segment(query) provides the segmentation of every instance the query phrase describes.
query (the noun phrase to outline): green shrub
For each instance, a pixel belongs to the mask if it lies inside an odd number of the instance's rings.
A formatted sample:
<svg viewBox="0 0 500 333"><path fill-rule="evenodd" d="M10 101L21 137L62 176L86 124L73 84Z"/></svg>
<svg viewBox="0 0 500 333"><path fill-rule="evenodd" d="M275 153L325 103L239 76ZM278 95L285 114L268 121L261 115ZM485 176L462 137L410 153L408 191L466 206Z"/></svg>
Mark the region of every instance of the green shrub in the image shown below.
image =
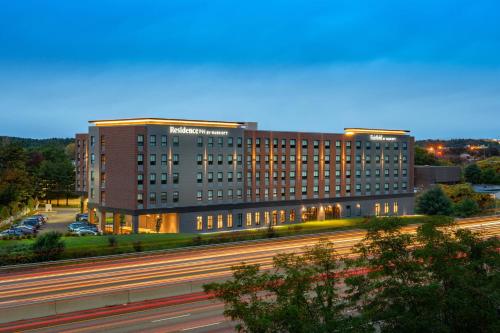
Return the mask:
<svg viewBox="0 0 500 333"><path fill-rule="evenodd" d="M62 234L58 232L49 232L38 237L32 245L32 249L35 260L40 261L54 260L60 257L60 256L64 251L65 247L65 243L61 240Z"/></svg>
<svg viewBox="0 0 500 333"><path fill-rule="evenodd" d="M118 242L117 238L113 235L112 236L108 236L107 238L108 242L108 246L113 248L117 247L118 243Z"/></svg>
<svg viewBox="0 0 500 333"><path fill-rule="evenodd" d="M133 242L133 247L136 252L142 252L143 250L143 246L141 241L140 240L138 241Z"/></svg>

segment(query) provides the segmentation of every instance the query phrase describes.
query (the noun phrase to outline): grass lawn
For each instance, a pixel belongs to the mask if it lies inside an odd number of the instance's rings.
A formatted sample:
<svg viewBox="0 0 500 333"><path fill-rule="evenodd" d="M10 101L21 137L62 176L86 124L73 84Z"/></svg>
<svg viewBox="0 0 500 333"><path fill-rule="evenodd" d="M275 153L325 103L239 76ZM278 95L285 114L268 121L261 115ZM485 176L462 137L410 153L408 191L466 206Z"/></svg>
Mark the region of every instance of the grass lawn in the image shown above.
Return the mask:
<svg viewBox="0 0 500 333"><path fill-rule="evenodd" d="M122 253L135 252L134 243L140 242L141 250L143 251L176 248L195 245L219 243L263 238L267 238L267 227L260 229L200 234L136 234L105 236L63 237L66 247L62 258L74 258ZM351 218L347 219L339 219L280 225L273 227L277 236L284 236L360 228L365 228L370 220L366 218ZM422 223L434 220L442 217L414 216L401 217L406 224ZM17 245L30 245L34 240L30 239L20 240L0 240L0 249ZM116 241L116 246L110 246L109 237L114 237Z"/></svg>

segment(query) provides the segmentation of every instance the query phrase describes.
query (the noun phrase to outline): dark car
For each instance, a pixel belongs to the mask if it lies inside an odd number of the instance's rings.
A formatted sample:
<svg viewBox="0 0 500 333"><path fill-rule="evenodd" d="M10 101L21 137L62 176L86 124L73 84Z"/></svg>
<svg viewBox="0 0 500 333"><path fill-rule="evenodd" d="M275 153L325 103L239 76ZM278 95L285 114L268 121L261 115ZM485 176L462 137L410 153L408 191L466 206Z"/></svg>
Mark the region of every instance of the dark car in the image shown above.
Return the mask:
<svg viewBox="0 0 500 333"><path fill-rule="evenodd" d="M38 220L30 219L24 219L20 224L20 225L24 225L31 226L36 229L40 227L40 222Z"/></svg>
<svg viewBox="0 0 500 333"><path fill-rule="evenodd" d="M76 214L76 221L87 222L88 220L88 214L86 213L78 213L80 214Z"/></svg>
<svg viewBox="0 0 500 333"><path fill-rule="evenodd" d="M21 230L13 229L8 229L1 232L0 233L0 238L14 236L23 236L24 234Z"/></svg>
<svg viewBox="0 0 500 333"><path fill-rule="evenodd" d="M73 231L79 228L85 227L89 227L94 225L87 222L73 222L68 226L68 230L71 231Z"/></svg>
<svg viewBox="0 0 500 333"><path fill-rule="evenodd" d="M33 216L33 217L37 217L37 218L41 219L42 223L46 223L48 220L48 216L41 214L36 214L34 215Z"/></svg>
<svg viewBox="0 0 500 333"><path fill-rule="evenodd" d="M21 232L25 235L33 235L37 233L36 228L31 228L30 226L26 225L20 225L13 228L11 229L17 230Z"/></svg>

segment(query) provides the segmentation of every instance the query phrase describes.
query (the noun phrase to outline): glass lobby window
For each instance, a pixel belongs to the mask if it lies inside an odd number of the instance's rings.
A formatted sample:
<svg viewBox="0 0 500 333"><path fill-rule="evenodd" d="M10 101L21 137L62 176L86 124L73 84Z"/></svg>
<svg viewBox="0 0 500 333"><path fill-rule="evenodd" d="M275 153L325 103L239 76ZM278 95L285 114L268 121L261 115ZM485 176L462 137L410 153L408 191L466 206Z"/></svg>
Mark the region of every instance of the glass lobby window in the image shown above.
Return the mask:
<svg viewBox="0 0 500 333"><path fill-rule="evenodd" d="M196 221L196 230L200 231L201 230L203 229L203 217L201 216L197 216Z"/></svg>
<svg viewBox="0 0 500 333"><path fill-rule="evenodd" d="M393 213L397 215L399 210L398 206L398 202L396 200L393 204Z"/></svg>
<svg viewBox="0 0 500 333"><path fill-rule="evenodd" d="M217 217L217 228L219 229L223 228L223 216L222 214L218 214Z"/></svg>
<svg viewBox="0 0 500 333"><path fill-rule="evenodd" d="M209 215L211 216L207 216L207 228L209 229L213 229L213 216Z"/></svg>
<svg viewBox="0 0 500 333"><path fill-rule="evenodd" d="M251 226L252 224L252 213L248 212L247 214L246 212L246 226Z"/></svg>
<svg viewBox="0 0 500 333"><path fill-rule="evenodd" d="M230 213L231 214L227 214L227 226L228 228L232 228L233 226L233 215Z"/></svg>
<svg viewBox="0 0 500 333"><path fill-rule="evenodd" d="M380 204L378 203L376 203L374 208L375 210L375 214L376 216L380 216Z"/></svg>
<svg viewBox="0 0 500 333"><path fill-rule="evenodd" d="M256 225L260 225L260 212L255 212L255 223Z"/></svg>

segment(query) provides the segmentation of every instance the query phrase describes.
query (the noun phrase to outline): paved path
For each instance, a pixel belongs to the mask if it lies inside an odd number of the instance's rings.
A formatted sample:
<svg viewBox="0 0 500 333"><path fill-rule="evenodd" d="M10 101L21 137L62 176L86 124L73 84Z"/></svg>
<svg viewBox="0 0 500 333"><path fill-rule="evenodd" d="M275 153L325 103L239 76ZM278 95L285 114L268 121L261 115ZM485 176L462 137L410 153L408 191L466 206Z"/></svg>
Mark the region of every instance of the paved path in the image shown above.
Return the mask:
<svg viewBox="0 0 500 333"><path fill-rule="evenodd" d="M49 231L58 231L64 234L67 232L67 225L75 221L75 216L80 210L76 208L55 208L52 212L48 212L40 211L40 213L47 215L49 219L47 223L40 228L40 235Z"/></svg>

